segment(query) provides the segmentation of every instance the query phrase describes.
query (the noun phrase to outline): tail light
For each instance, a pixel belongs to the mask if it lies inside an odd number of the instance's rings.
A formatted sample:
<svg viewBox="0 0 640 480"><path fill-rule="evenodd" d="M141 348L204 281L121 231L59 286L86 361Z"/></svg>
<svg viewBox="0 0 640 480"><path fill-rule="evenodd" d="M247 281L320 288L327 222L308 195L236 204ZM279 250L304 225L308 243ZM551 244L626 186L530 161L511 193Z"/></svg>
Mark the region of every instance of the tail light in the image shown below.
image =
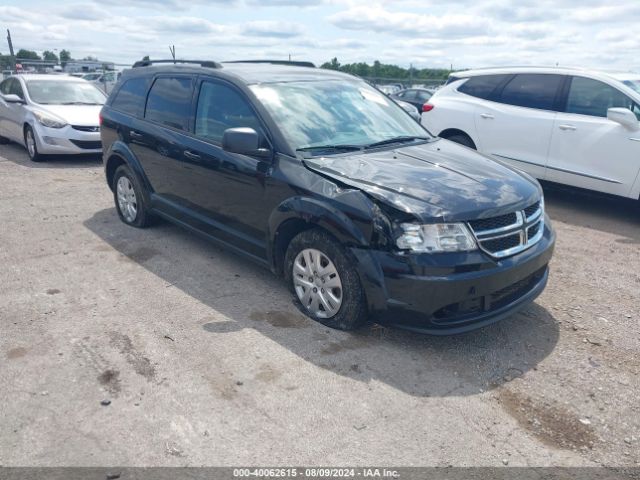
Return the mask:
<svg viewBox="0 0 640 480"><path fill-rule="evenodd" d="M429 103L424 103L422 107L422 112L428 112L432 110L433 110L434 107L435 106Z"/></svg>
<svg viewBox="0 0 640 480"><path fill-rule="evenodd" d="M99 115L99 125L101 126L103 122L103 118L101 112Z"/></svg>

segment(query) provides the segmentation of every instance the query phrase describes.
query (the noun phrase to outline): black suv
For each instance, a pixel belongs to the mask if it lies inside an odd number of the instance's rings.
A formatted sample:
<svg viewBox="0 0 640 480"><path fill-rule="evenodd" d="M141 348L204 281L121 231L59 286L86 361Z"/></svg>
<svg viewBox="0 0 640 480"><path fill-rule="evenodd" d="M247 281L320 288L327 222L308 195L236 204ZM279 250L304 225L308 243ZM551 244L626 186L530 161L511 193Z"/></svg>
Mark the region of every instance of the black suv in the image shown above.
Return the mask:
<svg viewBox="0 0 640 480"><path fill-rule="evenodd" d="M545 213L542 191L536 180L452 142L433 137L396 104L358 78L333 71L283 64L145 61L124 72L100 115L106 177L120 217L128 226L145 227L153 216L163 217L246 256L284 276L304 310L313 319L334 328L351 329L368 318L426 333L458 333L494 322L534 299L545 288L555 237Z"/></svg>

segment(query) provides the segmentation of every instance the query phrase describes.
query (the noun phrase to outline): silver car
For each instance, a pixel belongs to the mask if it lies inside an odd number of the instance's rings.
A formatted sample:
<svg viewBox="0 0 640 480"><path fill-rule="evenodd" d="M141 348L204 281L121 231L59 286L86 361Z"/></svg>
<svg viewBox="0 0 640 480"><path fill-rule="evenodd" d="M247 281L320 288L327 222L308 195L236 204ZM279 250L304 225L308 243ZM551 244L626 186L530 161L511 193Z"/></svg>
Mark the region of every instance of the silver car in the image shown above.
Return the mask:
<svg viewBox="0 0 640 480"><path fill-rule="evenodd" d="M102 151L99 129L99 113L107 97L103 92L85 80L69 76L47 75L16 75L8 78L0 83L0 141L13 141L25 146L32 161L43 161L46 154L75 154L98 153Z"/></svg>

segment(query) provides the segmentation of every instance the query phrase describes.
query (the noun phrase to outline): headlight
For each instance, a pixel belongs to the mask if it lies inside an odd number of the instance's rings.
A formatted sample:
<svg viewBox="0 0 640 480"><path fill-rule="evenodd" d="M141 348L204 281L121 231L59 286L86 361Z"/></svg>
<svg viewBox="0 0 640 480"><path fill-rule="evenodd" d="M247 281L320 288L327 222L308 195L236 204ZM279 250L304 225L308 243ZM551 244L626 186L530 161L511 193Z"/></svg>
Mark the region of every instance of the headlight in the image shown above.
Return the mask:
<svg viewBox="0 0 640 480"><path fill-rule="evenodd" d="M53 128L62 128L67 125L67 122L58 117L51 114L39 111L33 111L34 116L40 124L46 127Z"/></svg>
<svg viewBox="0 0 640 480"><path fill-rule="evenodd" d="M424 225L405 223L400 225L401 231L400 235L396 240L397 247L404 250L410 250L416 252L425 252L429 253L469 251L477 249L475 239L464 223L439 224L430 224Z"/></svg>

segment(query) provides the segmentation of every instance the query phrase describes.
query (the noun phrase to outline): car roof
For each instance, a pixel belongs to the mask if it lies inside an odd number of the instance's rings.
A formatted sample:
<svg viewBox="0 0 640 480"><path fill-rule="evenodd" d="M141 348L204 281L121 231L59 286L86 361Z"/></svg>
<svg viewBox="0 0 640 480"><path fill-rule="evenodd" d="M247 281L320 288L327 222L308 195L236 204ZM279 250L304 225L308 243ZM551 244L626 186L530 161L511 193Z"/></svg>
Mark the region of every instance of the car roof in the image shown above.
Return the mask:
<svg viewBox="0 0 640 480"><path fill-rule="evenodd" d="M605 76L615 79L639 78L640 75L636 74L620 72L616 73L578 67L535 66L513 66L511 67L495 67L483 68L452 72L449 76L457 78L466 78L474 76L498 74L507 74L530 73L549 74L572 75L581 73L590 76L598 77Z"/></svg>
<svg viewBox="0 0 640 480"><path fill-rule="evenodd" d="M344 80L349 80L353 81L356 77L348 74L332 70L292 65L285 65L265 63L222 62L218 68L195 66L191 64L160 64L138 67L126 70L122 73L131 76L146 75L160 73L180 73L209 74L222 77L231 77L245 84L270 83L309 81Z"/></svg>
<svg viewBox="0 0 640 480"><path fill-rule="evenodd" d="M19 74L12 77L15 78L21 78L27 82L35 80L55 81L72 82L85 82L82 78L63 75L34 74Z"/></svg>

